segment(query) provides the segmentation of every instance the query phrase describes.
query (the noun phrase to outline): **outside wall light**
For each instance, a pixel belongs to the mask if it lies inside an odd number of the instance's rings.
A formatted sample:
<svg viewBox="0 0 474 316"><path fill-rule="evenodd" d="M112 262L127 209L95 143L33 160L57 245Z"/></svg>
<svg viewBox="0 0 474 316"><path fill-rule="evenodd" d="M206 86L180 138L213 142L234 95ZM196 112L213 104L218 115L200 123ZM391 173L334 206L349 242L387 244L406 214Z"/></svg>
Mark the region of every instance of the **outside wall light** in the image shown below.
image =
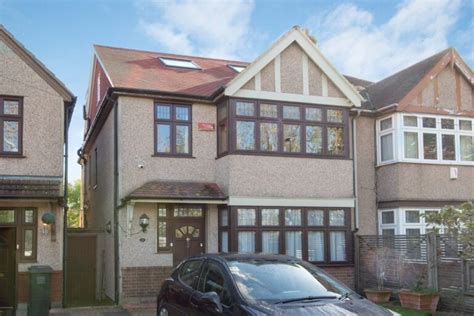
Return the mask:
<svg viewBox="0 0 474 316"><path fill-rule="evenodd" d="M41 218L43 225L43 235L47 236L48 235L48 231L51 225L54 225L56 218L55 214L54 214L51 212L47 212L43 214Z"/></svg>
<svg viewBox="0 0 474 316"><path fill-rule="evenodd" d="M139 224L142 228L142 232L146 232L149 224L149 217L145 214L144 214L140 216L139 220Z"/></svg>

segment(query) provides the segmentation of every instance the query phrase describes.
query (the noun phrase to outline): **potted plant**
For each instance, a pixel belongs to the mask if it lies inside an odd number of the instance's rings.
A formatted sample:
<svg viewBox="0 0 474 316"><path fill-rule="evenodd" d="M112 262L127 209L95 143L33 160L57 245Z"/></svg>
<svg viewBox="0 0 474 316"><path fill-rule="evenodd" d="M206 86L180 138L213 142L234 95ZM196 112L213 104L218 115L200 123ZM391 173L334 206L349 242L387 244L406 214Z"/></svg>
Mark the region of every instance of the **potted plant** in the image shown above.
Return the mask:
<svg viewBox="0 0 474 316"><path fill-rule="evenodd" d="M378 273L377 274L377 288L370 288L364 289L364 293L368 299L375 303L385 303L389 301L391 294L391 290L384 288L385 270L385 266L387 255L389 250L385 247L384 247L377 249L376 255L376 261Z"/></svg>
<svg viewBox="0 0 474 316"><path fill-rule="evenodd" d="M439 300L439 293L432 289L421 286L423 285L420 279L413 288L409 289L403 289L398 292L400 302L402 306L406 308L410 308L423 311L436 311Z"/></svg>

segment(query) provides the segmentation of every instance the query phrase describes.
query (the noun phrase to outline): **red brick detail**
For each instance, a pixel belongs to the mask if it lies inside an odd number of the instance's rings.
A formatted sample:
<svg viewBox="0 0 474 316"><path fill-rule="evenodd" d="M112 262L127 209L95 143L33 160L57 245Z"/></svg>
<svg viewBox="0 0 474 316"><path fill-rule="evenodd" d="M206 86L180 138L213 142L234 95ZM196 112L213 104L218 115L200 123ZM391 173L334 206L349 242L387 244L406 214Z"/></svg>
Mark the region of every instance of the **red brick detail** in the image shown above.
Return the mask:
<svg viewBox="0 0 474 316"><path fill-rule="evenodd" d="M17 303L27 303L29 294L29 280L27 272L19 272L17 275ZM54 271L52 274L51 286L50 295L51 302L57 302L62 300L62 271Z"/></svg>
<svg viewBox="0 0 474 316"><path fill-rule="evenodd" d="M355 289L355 271L354 267L350 266L345 266L347 267L319 267L323 270L335 278L343 283L348 287L351 289Z"/></svg>
<svg viewBox="0 0 474 316"><path fill-rule="evenodd" d="M157 295L161 287L163 281L170 276L173 269L173 267L131 267L122 269L122 291L123 297L153 297Z"/></svg>

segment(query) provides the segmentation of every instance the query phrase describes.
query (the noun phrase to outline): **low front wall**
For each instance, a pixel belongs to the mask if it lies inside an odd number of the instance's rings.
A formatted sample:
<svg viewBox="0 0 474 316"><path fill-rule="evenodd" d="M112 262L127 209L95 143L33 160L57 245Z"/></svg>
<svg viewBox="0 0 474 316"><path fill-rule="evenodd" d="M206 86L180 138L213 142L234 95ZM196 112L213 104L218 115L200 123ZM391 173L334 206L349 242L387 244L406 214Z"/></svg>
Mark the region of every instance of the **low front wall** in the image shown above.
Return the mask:
<svg viewBox="0 0 474 316"><path fill-rule="evenodd" d="M355 268L352 266L345 266L343 267L320 267L320 268L351 289L355 289Z"/></svg>
<svg viewBox="0 0 474 316"><path fill-rule="evenodd" d="M122 277L122 298L124 303L127 303L137 301L137 298L142 299L155 300L160 290L162 282L171 274L173 267L161 267L158 266L154 267L130 267L121 269Z"/></svg>
<svg viewBox="0 0 474 316"><path fill-rule="evenodd" d="M173 267L130 267L121 269L122 277L122 304L152 304L156 302L156 298L161 288L162 282L170 275L173 270ZM322 267L322 269L347 286L352 289L354 289L354 267L350 266L343 267Z"/></svg>
<svg viewBox="0 0 474 316"><path fill-rule="evenodd" d="M53 306L60 306L62 299L62 271L53 271L51 277L51 282L50 299ZM28 302L29 292L29 273L25 272L19 272L17 275L17 284L18 288L17 297L17 301L19 304Z"/></svg>

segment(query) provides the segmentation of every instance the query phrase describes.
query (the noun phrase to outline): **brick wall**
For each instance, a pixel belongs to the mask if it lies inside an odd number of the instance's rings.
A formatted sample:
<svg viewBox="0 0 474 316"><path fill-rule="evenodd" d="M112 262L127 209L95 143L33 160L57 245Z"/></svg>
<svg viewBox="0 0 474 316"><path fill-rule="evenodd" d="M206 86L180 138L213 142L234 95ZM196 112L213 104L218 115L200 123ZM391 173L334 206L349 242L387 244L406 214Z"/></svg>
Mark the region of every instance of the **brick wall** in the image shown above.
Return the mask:
<svg viewBox="0 0 474 316"><path fill-rule="evenodd" d="M29 278L27 272L21 272L17 274L18 288L17 299L18 303L27 303L29 294ZM62 271L53 271L52 275L51 284L50 296L51 302L60 302L62 299Z"/></svg>
<svg viewBox="0 0 474 316"><path fill-rule="evenodd" d="M173 267L131 267L122 269L122 293L123 297L155 297L158 293L161 287L162 282L171 274Z"/></svg>
<svg viewBox="0 0 474 316"><path fill-rule="evenodd" d="M347 266L343 267L319 267L323 270L344 284L351 289L355 289L355 270L353 266Z"/></svg>

